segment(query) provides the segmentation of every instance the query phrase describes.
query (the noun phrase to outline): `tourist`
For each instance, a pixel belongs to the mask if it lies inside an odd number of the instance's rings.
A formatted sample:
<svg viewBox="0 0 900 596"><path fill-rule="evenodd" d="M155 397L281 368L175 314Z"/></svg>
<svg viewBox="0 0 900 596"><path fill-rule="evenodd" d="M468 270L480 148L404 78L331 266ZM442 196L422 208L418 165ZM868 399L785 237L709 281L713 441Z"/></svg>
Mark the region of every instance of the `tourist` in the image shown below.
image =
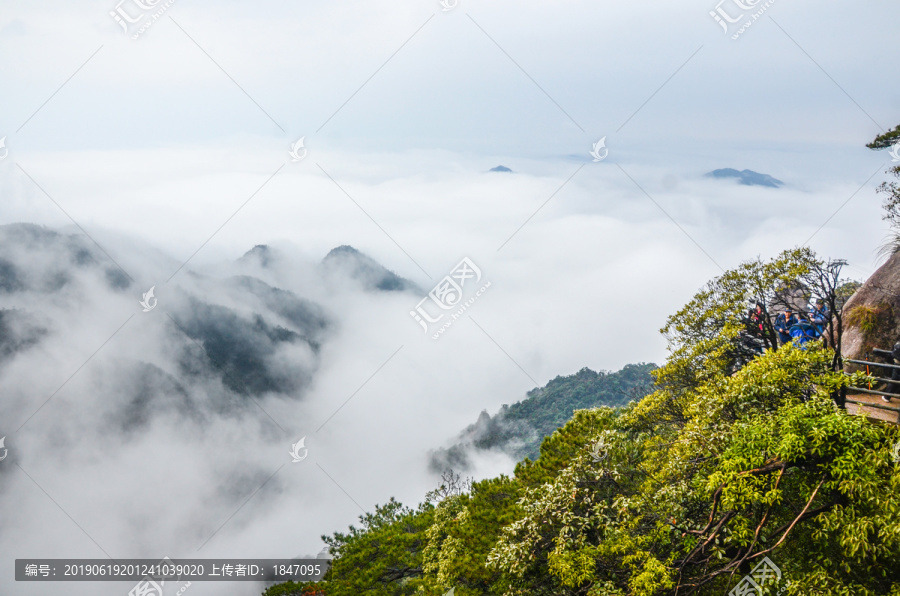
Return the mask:
<svg viewBox="0 0 900 596"><path fill-rule="evenodd" d="M790 329L799 322L797 316L793 314L790 307L786 307L784 312L778 315L775 321L775 329L781 346L792 341Z"/></svg>
<svg viewBox="0 0 900 596"><path fill-rule="evenodd" d="M821 336L830 318L829 309L821 298L817 298L814 305L812 306L810 314L810 321L815 325L819 335Z"/></svg>

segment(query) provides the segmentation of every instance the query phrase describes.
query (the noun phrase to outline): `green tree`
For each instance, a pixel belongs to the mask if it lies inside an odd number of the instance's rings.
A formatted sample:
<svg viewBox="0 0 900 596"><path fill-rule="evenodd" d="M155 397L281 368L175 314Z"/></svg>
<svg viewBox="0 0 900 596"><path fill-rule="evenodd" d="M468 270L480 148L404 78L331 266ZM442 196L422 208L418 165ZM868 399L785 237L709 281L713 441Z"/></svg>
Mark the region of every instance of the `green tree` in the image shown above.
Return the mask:
<svg viewBox="0 0 900 596"><path fill-rule="evenodd" d="M758 355L761 350L778 349L778 340L774 325L775 312L790 304L792 291L800 285L800 278L815 268L816 260L810 249L788 250L769 262L758 259L748 261L712 280L675 314L669 317L661 331L668 341L670 355L666 365L653 373L657 382L673 389L694 387L710 375L730 375ZM762 309L762 330L753 330L754 338L748 328L748 306L758 304Z"/></svg>
<svg viewBox="0 0 900 596"><path fill-rule="evenodd" d="M843 309L843 306L850 297L862 286L862 282L854 280L848 280L850 281L845 281L838 286L836 293L837 303L839 308Z"/></svg>
<svg viewBox="0 0 900 596"><path fill-rule="evenodd" d="M874 140L866 145L869 149L885 149L890 147L895 143L900 140L900 124L892 130L888 130L887 132L877 135Z"/></svg>
<svg viewBox="0 0 900 596"><path fill-rule="evenodd" d="M876 191L883 196L883 214L882 219L888 222L890 230L888 238L879 249L880 256L891 256L900 250L900 185L897 181L881 182ZM894 130L878 135L867 147L878 150L887 149L900 140L900 124ZM890 168L885 172L900 180L900 165Z"/></svg>
<svg viewBox="0 0 900 596"><path fill-rule="evenodd" d="M357 596L361 594L376 596L403 596L417 593L422 582L422 553L426 538L425 531L433 523L434 507L428 503L421 505L415 510L404 506L392 498L388 503L376 507L374 512L360 516L361 527L350 526L347 533L336 532L333 536L322 536L334 558L325 582L318 585L329 596Z"/></svg>
<svg viewBox="0 0 900 596"><path fill-rule="evenodd" d="M470 493L448 497L437 505L432 526L427 531L428 543L425 548L423 569L429 578L442 589L454 588L457 596L499 594L503 592L503 584L498 573L486 567L487 557L496 542L503 527L517 518L520 510L517 504L520 496L520 484L514 479L502 476L473 484Z"/></svg>
<svg viewBox="0 0 900 596"><path fill-rule="evenodd" d="M692 387L716 375L731 375L763 351L778 349L778 340L774 325L775 313L787 307L796 310L813 298L823 299L833 317L828 321L824 334L829 345L835 347L833 369L840 368L840 343L843 330L842 315L843 302L839 289L842 285L841 271L846 262L839 260L822 261L810 248L799 248L784 251L773 259L766 261L759 258L745 262L713 279L674 315L670 316L661 331L667 339L670 355L666 365L652 372L657 383L675 389ZM762 308L761 330L750 324L748 309L749 305L758 305Z"/></svg>

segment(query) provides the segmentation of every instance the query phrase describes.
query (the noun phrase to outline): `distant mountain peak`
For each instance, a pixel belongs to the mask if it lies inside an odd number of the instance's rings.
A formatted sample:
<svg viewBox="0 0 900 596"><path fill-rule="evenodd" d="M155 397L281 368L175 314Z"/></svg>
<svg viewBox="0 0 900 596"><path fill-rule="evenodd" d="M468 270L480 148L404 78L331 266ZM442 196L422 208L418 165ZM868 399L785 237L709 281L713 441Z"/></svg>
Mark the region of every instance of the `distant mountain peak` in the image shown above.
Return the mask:
<svg viewBox="0 0 900 596"><path fill-rule="evenodd" d="M364 255L360 251L349 245L342 245L333 249L325 256L323 260L327 260L343 255Z"/></svg>
<svg viewBox="0 0 900 596"><path fill-rule="evenodd" d="M778 188L784 185L783 182L767 174L763 174L747 169L739 171L732 168L717 169L704 175L707 177L718 178L736 178L741 185L754 186L764 186L774 188Z"/></svg>
<svg viewBox="0 0 900 596"><path fill-rule="evenodd" d="M386 268L372 258L349 245L341 245L331 250L322 261L322 265L329 270L337 270L362 283L367 290L391 291L421 291L414 283L399 276Z"/></svg>
<svg viewBox="0 0 900 596"><path fill-rule="evenodd" d="M273 257L272 252L268 245L261 244L263 245L256 245L242 256L240 260L244 260L257 259L262 267L267 267Z"/></svg>
<svg viewBox="0 0 900 596"><path fill-rule="evenodd" d="M503 165L498 165L493 168L492 168L488 171L495 172L506 172L510 173L514 171L513 170Z"/></svg>

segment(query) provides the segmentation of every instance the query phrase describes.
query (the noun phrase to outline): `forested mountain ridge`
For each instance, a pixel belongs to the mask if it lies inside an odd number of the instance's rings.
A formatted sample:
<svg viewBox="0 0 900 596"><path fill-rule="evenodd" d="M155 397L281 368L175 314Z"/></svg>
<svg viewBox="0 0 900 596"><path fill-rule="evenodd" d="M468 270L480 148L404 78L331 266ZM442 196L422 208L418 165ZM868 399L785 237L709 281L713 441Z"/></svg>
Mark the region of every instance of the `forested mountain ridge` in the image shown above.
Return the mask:
<svg viewBox="0 0 900 596"><path fill-rule="evenodd" d="M653 382L651 371L656 368L655 364L640 363L626 365L621 370L613 372L602 371L596 372L586 367L574 374L554 378L543 387L530 390L523 399L511 405L504 405L493 417L484 410L476 422L465 429L450 448L436 450L432 455L430 465L433 470L440 472L450 468L463 471L469 470L471 451L476 450L500 450L519 460L526 457L533 459L537 458L541 441L566 423L576 410L604 406L617 407L642 397L649 392Z"/></svg>

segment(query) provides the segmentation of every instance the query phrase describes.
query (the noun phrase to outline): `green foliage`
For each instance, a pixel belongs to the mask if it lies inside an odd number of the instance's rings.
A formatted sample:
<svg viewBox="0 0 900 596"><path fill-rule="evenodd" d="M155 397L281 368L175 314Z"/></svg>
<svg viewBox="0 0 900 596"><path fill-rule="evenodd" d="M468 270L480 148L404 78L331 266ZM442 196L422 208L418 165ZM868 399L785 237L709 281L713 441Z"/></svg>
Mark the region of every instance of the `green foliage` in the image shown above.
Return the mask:
<svg viewBox="0 0 900 596"><path fill-rule="evenodd" d="M336 532L332 537L322 536L334 558L327 582L322 584L328 596L356 596L363 593L378 596L415 594L422 583L422 555L426 539L426 531L433 523L434 507L427 503L413 510L392 499L387 504L376 507L375 512L360 516L361 528L351 526L347 533Z"/></svg>
<svg viewBox="0 0 900 596"><path fill-rule="evenodd" d="M893 129L881 134L877 135L874 140L866 145L869 149L885 149L891 147L892 144L900 140L900 124Z"/></svg>
<svg viewBox="0 0 900 596"><path fill-rule="evenodd" d="M859 305L848 311L846 317L847 324L857 327L863 332L864 336L869 336L877 330L881 324L885 314L885 305L880 305L876 307L865 305Z"/></svg>
<svg viewBox="0 0 900 596"><path fill-rule="evenodd" d="M900 251L900 185L895 181L881 182L876 191L883 196L883 212L882 219L889 223L889 235L878 251L879 256L888 257ZM886 171L896 178L900 179L900 166L893 166Z"/></svg>
<svg viewBox="0 0 900 596"><path fill-rule="evenodd" d="M896 182L893 181L889 182L884 182L878 187L877 191L884 195L883 204L883 214L882 219L889 222L892 231L897 232L900 228L900 187ZM900 178L900 166L893 166L887 172L892 174L896 177Z"/></svg>
<svg viewBox="0 0 900 596"><path fill-rule="evenodd" d="M508 527L490 558L494 566L517 578L550 576L557 582L548 593L574 593L595 583L636 595L669 594L675 585L709 594L726 592L764 553L777 559L796 585L816 585L820 568L857 589L887 590L900 581L899 498L894 488L900 480L897 467L890 465L889 447L898 434L835 409L829 396L848 381L844 376L831 370L831 354L824 348L796 349L790 347L763 355L732 376L701 385L676 397L684 419L674 423L662 408L664 388L606 424L597 435L607 456L598 463L589 452L576 457L549 482L525 492L522 503L526 515Z"/></svg>
<svg viewBox="0 0 900 596"><path fill-rule="evenodd" d="M836 294L837 302L841 308L857 290L863 285L860 281L851 280L843 283L838 286Z"/></svg>
<svg viewBox="0 0 900 596"><path fill-rule="evenodd" d="M503 528L518 517L520 509L517 503L520 496L520 484L515 480L502 476L498 478L475 483L469 494L446 499L437 506L434 524L429 528L423 568L434 580L436 585L448 588L455 587L455 594L461 596L500 593L499 574L486 567L487 557Z"/></svg>
<svg viewBox="0 0 900 596"><path fill-rule="evenodd" d="M275 585L263 592L263 596L324 596L324 582L320 584L315 582L297 583L289 581L284 583Z"/></svg>
<svg viewBox="0 0 900 596"><path fill-rule="evenodd" d="M668 340L670 356L665 366L654 372L657 383L675 389L692 387L709 380L711 376L731 374L756 356L757 352L747 346L745 339L748 303L758 303L764 308L763 329L759 335L765 349L776 349L778 344L773 322L775 312L770 311L790 304L795 288L801 288L802 278L816 268L817 262L810 249L795 249L782 252L777 258L767 261L757 259L746 262L710 281L687 305L670 317L661 331ZM810 298L807 289L805 299Z"/></svg>
<svg viewBox="0 0 900 596"><path fill-rule="evenodd" d="M882 219L888 222L890 226L889 236L879 250L879 256L890 256L900 251L900 185L895 181L881 183L877 190L883 197L883 214ZM900 124L895 129L879 135L866 146L872 149L887 149L900 140ZM900 166L893 166L886 171L896 178L900 179Z"/></svg>
<svg viewBox="0 0 900 596"><path fill-rule="evenodd" d="M542 485L552 480L578 456L592 451L598 440L601 444L601 456L606 448L603 444L604 433L611 427L620 412L608 407L603 407L586 410L578 410L568 423L544 439L540 448L540 455L536 461L524 460L516 466L515 477L521 480L525 486L532 488Z"/></svg>

